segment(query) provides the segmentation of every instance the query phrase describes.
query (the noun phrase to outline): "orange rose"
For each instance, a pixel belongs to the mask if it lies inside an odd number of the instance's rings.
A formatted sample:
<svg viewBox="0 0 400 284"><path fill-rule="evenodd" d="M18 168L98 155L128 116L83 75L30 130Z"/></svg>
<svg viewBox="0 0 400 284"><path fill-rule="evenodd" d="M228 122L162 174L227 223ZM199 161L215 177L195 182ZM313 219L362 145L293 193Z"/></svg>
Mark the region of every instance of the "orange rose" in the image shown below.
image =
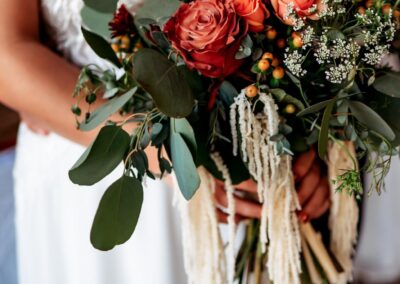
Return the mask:
<svg viewBox="0 0 400 284"><path fill-rule="evenodd" d="M177 11L169 20L164 27L164 31L167 37L171 42L173 46L179 53L189 68L195 68L206 77L215 78L224 78L235 72L243 62L243 60L237 60L235 56L240 47L243 38L247 35L248 27L248 23L236 13L232 0L197 0L186 4L182 4Z"/></svg>
<svg viewBox="0 0 400 284"><path fill-rule="evenodd" d="M319 20L319 13L323 10L325 6L321 0L271 0L271 3L278 17L284 22L289 25L293 25L293 19L289 15L288 6L292 3L293 10L298 17L303 18L307 18L313 20Z"/></svg>
<svg viewBox="0 0 400 284"><path fill-rule="evenodd" d="M249 26L249 30L253 32L260 32L264 30L264 20L269 18L270 14L262 1L263 0L233 0L236 12L240 16L247 20Z"/></svg>

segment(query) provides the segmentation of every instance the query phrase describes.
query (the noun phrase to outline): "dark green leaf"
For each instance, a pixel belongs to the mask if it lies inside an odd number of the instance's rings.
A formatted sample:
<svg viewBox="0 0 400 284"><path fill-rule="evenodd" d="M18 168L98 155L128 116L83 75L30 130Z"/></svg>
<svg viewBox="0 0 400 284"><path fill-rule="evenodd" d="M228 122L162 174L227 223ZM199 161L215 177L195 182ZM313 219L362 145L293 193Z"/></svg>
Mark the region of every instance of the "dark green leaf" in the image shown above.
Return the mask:
<svg viewBox="0 0 400 284"><path fill-rule="evenodd" d="M108 24L113 18L113 14L111 13L103 13L93 9L88 6L84 6L82 10L81 9L81 14L82 20L85 26L87 27L93 32L105 38L110 38L110 31L108 25Z"/></svg>
<svg viewBox="0 0 400 284"><path fill-rule="evenodd" d="M84 131L89 131L95 128L120 109L128 102L137 91L137 86L123 95L112 99L108 101L91 113L90 117L84 122L80 124L79 128Z"/></svg>
<svg viewBox="0 0 400 284"><path fill-rule="evenodd" d="M132 158L133 166L137 169L140 176L144 176L148 170L149 164L148 166L148 161L146 153L142 150L140 150L138 151L132 155Z"/></svg>
<svg viewBox="0 0 400 284"><path fill-rule="evenodd" d="M303 116L310 114L319 112L321 110L331 103L336 101L335 99L331 99L329 100L323 101L310 106L302 111L301 111L296 115L300 117Z"/></svg>
<svg viewBox="0 0 400 284"><path fill-rule="evenodd" d="M179 187L182 193L186 200L190 200L193 196L200 185L200 178L197 171L193 158L189 149L181 135L178 133L173 132L170 137L171 151L171 156L172 162L175 172Z"/></svg>
<svg viewBox="0 0 400 284"><path fill-rule="evenodd" d="M138 83L150 94L159 110L168 116L173 117L187 117L191 112L194 105L194 98L190 87L186 81L184 76L176 65L160 53L152 49L146 48L142 48L135 56L133 62L133 76Z"/></svg>
<svg viewBox="0 0 400 284"><path fill-rule="evenodd" d="M122 244L128 240L134 231L138 221L143 201L143 189L141 183L135 178L127 176L123 176L111 185L104 194L101 200L95 216L90 235L91 242L94 247L100 250L106 251L111 249L117 245Z"/></svg>
<svg viewBox="0 0 400 284"><path fill-rule="evenodd" d="M318 146L318 152L319 156L321 159L325 159L326 152L328 143L329 131L329 124L333 108L335 101L331 100L326 107L323 114L320 133L319 135Z"/></svg>
<svg viewBox="0 0 400 284"><path fill-rule="evenodd" d="M100 57L109 61L118 67L121 68L122 66L118 58L108 42L102 37L82 27L81 29L84 37L86 41L96 54Z"/></svg>
<svg viewBox="0 0 400 284"><path fill-rule="evenodd" d="M381 134L385 137L390 141L395 140L395 134L391 128L382 117L369 107L363 103L358 101L349 101L349 105L351 112L357 119L360 122L370 129L377 132Z"/></svg>
<svg viewBox="0 0 400 284"><path fill-rule="evenodd" d="M118 0L84 0L85 5L93 9L102 13L113 13L117 10L117 6Z"/></svg>
<svg viewBox="0 0 400 284"><path fill-rule="evenodd" d="M375 82L373 83L373 87L378 91L386 95L398 98L400 98L400 72L386 72L385 74L381 76L376 78Z"/></svg>
<svg viewBox="0 0 400 284"><path fill-rule="evenodd" d="M102 179L110 173L120 164L123 159L125 154L128 149L130 141L129 135L119 127L113 125L109 125L102 128L92 145L85 151L81 157L69 171L69 177L73 183L81 185L93 185Z"/></svg>

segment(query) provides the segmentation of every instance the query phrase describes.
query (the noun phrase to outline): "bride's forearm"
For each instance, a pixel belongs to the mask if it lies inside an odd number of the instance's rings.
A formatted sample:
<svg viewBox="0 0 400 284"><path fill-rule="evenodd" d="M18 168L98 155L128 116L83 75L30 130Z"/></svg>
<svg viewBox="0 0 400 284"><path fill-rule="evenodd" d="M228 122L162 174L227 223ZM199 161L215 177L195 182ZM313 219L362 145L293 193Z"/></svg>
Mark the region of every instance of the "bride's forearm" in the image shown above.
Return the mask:
<svg viewBox="0 0 400 284"><path fill-rule="evenodd" d="M23 41L14 43L10 47L0 49L2 56L0 56L1 67L0 74L0 100L5 104L21 113L26 113L34 118L44 127L78 143L87 145L93 138L96 132L94 131L88 133L79 131L75 128L74 116L70 110L71 105L75 102L71 95L80 70L38 42L32 41Z"/></svg>

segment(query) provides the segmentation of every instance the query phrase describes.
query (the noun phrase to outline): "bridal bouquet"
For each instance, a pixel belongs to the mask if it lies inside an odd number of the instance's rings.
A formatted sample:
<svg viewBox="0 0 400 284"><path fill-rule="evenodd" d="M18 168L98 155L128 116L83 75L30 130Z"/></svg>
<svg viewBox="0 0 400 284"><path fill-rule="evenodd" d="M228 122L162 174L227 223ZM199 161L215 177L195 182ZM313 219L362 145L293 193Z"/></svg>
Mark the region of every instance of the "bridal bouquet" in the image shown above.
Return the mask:
<svg viewBox="0 0 400 284"><path fill-rule="evenodd" d="M321 283L326 280L334 284L351 280L351 259L357 235L358 210L356 201L363 193L361 172L371 172L374 188L379 191L384 185L384 178L400 140L400 121L396 118L400 108L400 75L381 63L382 58L389 53L400 23L399 1L375 0L208 0L147 0L134 16L123 5L117 8L117 0L101 1L85 0L83 36L94 51L117 67L105 71L94 65L83 67L74 94L78 101L71 109L76 115L78 128L85 132L105 123L97 137L69 172L70 180L81 185L96 184L123 162L121 177L110 186L103 196L94 220L91 235L92 244L98 249L108 250L128 240L135 229L143 200L143 181L157 177L150 169L146 149L152 147L157 148L160 177L173 171L182 196L178 203L182 213L186 266L191 283L243 283L251 278L256 284L268 279L276 283ZM328 224L331 231L329 249L325 247L310 224L299 224L296 214L299 207L292 171L292 157L313 147L317 148L319 156L327 165L330 184L332 205ZM253 177L258 186L258 200L263 206L261 219L248 221L244 241L236 237L234 185ZM228 202L229 242L225 249L218 229L213 192L215 188L214 177L224 181ZM101 98L107 102L95 109L90 107ZM242 246L236 252L234 244L240 241ZM128 125L135 126L133 131L126 131Z"/></svg>

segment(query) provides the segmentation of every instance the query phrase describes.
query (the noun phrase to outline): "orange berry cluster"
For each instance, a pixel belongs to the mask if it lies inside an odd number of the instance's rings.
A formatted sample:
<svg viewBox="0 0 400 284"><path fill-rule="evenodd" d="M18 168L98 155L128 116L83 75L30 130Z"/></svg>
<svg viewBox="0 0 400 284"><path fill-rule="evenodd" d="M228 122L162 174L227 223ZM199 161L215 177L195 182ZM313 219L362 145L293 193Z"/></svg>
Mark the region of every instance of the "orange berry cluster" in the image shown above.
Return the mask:
<svg viewBox="0 0 400 284"><path fill-rule="evenodd" d="M271 53L267 52L262 55L262 56L257 65L258 69L262 72L266 72L273 68L272 74L273 78L279 80L283 78L285 73L283 68L280 66L280 60L277 58Z"/></svg>
<svg viewBox="0 0 400 284"><path fill-rule="evenodd" d="M284 49L286 46L286 40L283 38L279 38L277 39L278 34L277 30L273 27L269 27L266 31L266 38L270 41L275 41L276 46L280 49Z"/></svg>
<svg viewBox="0 0 400 284"><path fill-rule="evenodd" d="M381 6L382 14L387 15L392 11L393 17L397 20L395 21L399 21L400 17L400 11L396 6L395 10L390 3L386 3ZM364 6L362 6L358 7L358 13L363 14L367 13L366 12L366 9L373 7L376 3L376 1L372 0L367 0L364 4Z"/></svg>

